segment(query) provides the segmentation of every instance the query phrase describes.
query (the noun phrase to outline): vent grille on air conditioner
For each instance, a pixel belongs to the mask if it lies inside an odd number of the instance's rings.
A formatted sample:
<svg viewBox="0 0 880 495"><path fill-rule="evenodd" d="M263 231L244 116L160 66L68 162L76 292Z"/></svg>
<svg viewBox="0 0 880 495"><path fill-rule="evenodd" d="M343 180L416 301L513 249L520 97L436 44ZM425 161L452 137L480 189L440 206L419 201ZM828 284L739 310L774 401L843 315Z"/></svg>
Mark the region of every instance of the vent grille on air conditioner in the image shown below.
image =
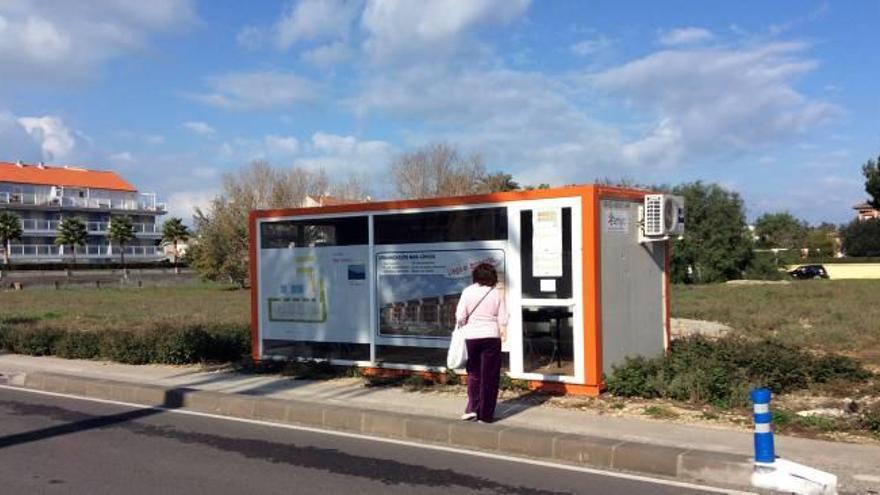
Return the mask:
<svg viewBox="0 0 880 495"><path fill-rule="evenodd" d="M644 203L644 236L660 236L665 234L664 228L663 211L663 195L646 195Z"/></svg>

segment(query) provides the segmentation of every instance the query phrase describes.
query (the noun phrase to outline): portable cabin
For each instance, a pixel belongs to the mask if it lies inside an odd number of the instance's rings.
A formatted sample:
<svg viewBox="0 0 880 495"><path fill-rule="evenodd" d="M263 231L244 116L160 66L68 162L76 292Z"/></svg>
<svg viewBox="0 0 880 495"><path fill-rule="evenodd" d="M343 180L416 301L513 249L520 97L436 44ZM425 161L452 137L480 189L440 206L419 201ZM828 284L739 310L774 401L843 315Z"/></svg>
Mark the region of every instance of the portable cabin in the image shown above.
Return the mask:
<svg viewBox="0 0 880 495"><path fill-rule="evenodd" d="M481 261L496 265L510 312L508 337L504 345L504 369L511 378L528 380L531 387L556 392L595 395L603 389L605 375L629 356L658 356L669 344L669 239L683 229L683 207L680 198L653 194L649 191L592 185L482 195L253 211L249 218L253 356L255 360L286 359L314 359L381 370L443 371L459 292L471 282L471 269Z"/></svg>

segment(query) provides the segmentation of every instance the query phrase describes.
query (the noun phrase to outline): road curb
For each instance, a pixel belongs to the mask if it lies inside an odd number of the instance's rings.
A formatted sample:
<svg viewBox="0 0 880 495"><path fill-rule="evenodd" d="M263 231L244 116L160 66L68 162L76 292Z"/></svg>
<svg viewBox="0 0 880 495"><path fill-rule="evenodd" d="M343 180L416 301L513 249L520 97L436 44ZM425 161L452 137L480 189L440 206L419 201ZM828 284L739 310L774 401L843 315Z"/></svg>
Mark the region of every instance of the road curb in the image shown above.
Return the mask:
<svg viewBox="0 0 880 495"><path fill-rule="evenodd" d="M173 388L44 372L17 375L8 384L22 388L175 409L181 409L227 416L357 433L372 436L430 443L602 469L611 469L655 476L663 476L689 482L709 483L734 487L748 487L753 465L749 456L610 439L601 437L559 433L497 424L481 424L311 402L205 391L187 388Z"/></svg>

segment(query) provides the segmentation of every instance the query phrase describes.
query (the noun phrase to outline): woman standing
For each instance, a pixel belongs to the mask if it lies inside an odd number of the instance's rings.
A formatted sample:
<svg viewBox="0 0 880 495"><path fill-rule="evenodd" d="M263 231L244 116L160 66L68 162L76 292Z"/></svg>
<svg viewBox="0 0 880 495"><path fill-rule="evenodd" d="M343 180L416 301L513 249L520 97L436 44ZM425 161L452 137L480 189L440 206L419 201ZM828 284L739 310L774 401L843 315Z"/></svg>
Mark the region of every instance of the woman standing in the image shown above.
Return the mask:
<svg viewBox="0 0 880 495"><path fill-rule="evenodd" d="M464 289L456 309L456 320L459 328L464 332L468 357L466 366L468 401L463 420L476 420L488 423L493 421L497 398L501 366L501 342L506 339L506 328L508 321L508 316L503 289L498 287L498 275L492 264L482 263L474 268L472 274L473 284Z"/></svg>

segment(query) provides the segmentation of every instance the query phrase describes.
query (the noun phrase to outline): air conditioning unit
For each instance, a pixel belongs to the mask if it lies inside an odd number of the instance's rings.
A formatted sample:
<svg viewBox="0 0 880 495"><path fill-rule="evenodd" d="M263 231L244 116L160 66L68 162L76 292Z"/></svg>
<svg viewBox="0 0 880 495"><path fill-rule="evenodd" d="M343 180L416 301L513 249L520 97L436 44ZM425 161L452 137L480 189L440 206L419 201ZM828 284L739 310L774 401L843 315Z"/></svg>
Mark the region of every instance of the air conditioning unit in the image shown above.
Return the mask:
<svg viewBox="0 0 880 495"><path fill-rule="evenodd" d="M642 242L658 241L680 236L684 233L684 222L685 210L684 197L664 194L651 194L645 196L641 214L642 234Z"/></svg>

